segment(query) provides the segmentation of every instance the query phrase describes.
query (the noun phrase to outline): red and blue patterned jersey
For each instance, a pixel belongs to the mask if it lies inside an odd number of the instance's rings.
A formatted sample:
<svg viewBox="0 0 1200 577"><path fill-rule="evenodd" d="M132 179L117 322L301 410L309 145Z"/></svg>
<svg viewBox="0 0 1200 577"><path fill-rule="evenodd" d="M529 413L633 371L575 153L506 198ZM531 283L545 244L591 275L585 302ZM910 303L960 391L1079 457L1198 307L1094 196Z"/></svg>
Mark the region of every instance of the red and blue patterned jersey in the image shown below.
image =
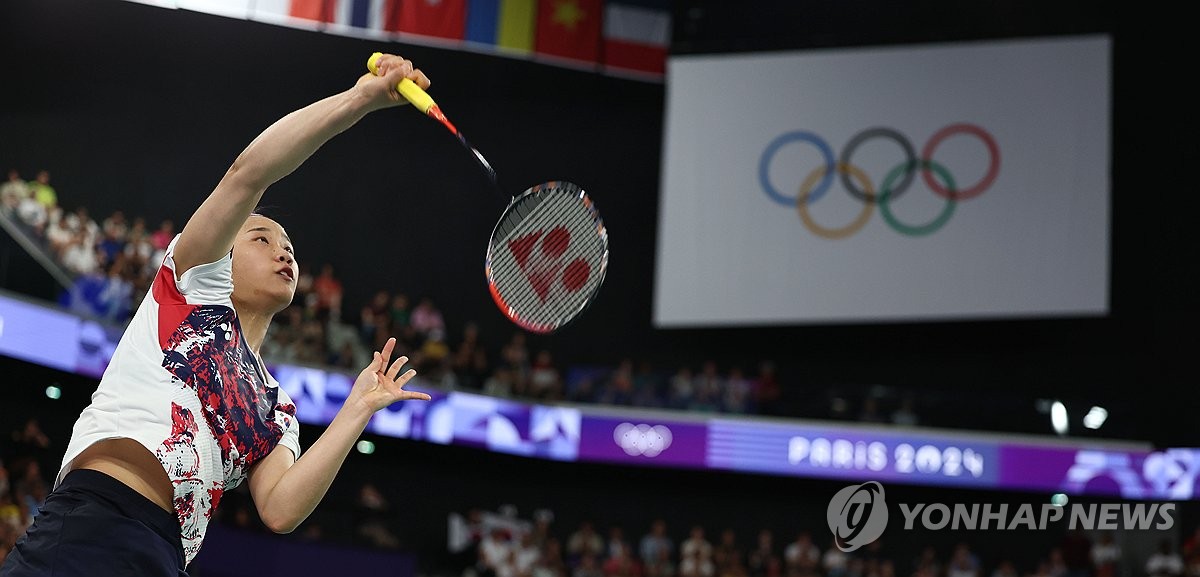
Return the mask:
<svg viewBox="0 0 1200 577"><path fill-rule="evenodd" d="M174 507L181 526L182 545L189 564L200 549L208 524L224 492L242 483L250 467L281 444L300 456L295 406L246 343L232 301L232 256L191 268L176 280L173 251L178 235L170 246L149 293L130 322L92 399L75 424L59 476L60 482L67 465L91 444L104 439L129 438L138 441L159 459L174 487Z"/></svg>

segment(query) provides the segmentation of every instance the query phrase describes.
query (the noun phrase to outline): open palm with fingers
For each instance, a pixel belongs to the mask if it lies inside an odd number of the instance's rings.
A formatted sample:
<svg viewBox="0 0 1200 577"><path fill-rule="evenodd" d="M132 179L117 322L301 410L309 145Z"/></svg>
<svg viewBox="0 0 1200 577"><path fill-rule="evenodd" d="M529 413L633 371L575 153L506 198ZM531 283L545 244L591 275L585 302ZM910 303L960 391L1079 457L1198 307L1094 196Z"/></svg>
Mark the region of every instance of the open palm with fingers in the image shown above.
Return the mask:
<svg viewBox="0 0 1200 577"><path fill-rule="evenodd" d="M389 368L388 364L396 343L396 338L390 338L383 348L382 352L375 352L373 361L358 376L353 386L349 401L359 402L374 412L382 409L398 401L414 399L421 400L432 400L428 394L407 390L403 388L417 373L412 369L400 372L409 359L404 356L398 357Z"/></svg>

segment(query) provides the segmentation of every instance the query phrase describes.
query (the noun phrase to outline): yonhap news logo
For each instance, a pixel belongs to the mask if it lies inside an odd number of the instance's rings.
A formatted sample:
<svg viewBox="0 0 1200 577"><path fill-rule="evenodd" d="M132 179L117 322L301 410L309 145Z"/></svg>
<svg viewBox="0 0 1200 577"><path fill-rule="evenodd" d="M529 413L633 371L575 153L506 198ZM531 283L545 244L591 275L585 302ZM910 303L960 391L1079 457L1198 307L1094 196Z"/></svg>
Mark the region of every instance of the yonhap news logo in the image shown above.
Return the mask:
<svg viewBox="0 0 1200 577"><path fill-rule="evenodd" d="M1068 506L1062 499L1052 503L1033 504L987 503L898 503L904 530L922 529L932 531L950 530L982 531L986 530L1017 531L1023 530L1042 531L1065 524L1069 530L1171 530L1175 525L1176 503L1075 503ZM827 509L827 521L838 548L847 553L880 539L888 524L889 512L882 485L876 481L844 487L833 496Z"/></svg>
<svg viewBox="0 0 1200 577"><path fill-rule="evenodd" d="M851 552L878 539L886 528L888 520L888 512L882 485L876 481L844 487L832 498L827 510L827 520L838 548L846 552Z"/></svg>

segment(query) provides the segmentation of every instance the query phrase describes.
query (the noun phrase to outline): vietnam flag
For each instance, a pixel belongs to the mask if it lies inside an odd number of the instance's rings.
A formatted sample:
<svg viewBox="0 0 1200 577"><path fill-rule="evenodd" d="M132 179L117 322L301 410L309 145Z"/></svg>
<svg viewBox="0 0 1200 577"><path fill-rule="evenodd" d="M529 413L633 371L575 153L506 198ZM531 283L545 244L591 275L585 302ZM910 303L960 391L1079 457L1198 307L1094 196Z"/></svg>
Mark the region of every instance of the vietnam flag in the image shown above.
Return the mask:
<svg viewBox="0 0 1200 577"><path fill-rule="evenodd" d="M462 40L464 36L466 17L466 0L400 0L398 9L390 20L388 29L412 34L458 40Z"/></svg>
<svg viewBox="0 0 1200 577"><path fill-rule="evenodd" d="M603 15L603 0L540 0L538 4L535 49L538 54L590 62L598 62L600 57L601 34Z"/></svg>

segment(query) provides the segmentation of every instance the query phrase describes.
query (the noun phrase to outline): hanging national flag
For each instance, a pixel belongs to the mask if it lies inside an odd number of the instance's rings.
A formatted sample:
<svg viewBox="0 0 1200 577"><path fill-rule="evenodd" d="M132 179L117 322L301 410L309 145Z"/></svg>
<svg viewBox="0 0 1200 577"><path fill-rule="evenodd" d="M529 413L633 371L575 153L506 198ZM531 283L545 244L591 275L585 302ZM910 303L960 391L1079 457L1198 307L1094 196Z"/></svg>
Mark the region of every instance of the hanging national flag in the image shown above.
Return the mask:
<svg viewBox="0 0 1200 577"><path fill-rule="evenodd" d="M664 75L667 53L671 38L671 15L667 0L622 0L608 2L605 8L604 29L604 54L603 59L606 69L640 72L656 76Z"/></svg>
<svg viewBox="0 0 1200 577"><path fill-rule="evenodd" d="M395 22L395 28L388 28L406 33L457 40L463 39L466 19L466 0L400 0L398 12Z"/></svg>
<svg viewBox="0 0 1200 577"><path fill-rule="evenodd" d="M538 9L535 49L538 54L590 62L598 62L600 54L600 41L603 13L602 0L539 0Z"/></svg>
<svg viewBox="0 0 1200 577"><path fill-rule="evenodd" d="M252 19L269 23L303 27L314 27L329 32L354 34L355 31L373 31L382 32L387 8L397 0L254 0L254 9L251 15Z"/></svg>
<svg viewBox="0 0 1200 577"><path fill-rule="evenodd" d="M536 20L536 0L469 0L467 8L466 41L493 46L503 50L525 53L532 52L534 45L534 31Z"/></svg>
<svg viewBox="0 0 1200 577"><path fill-rule="evenodd" d="M333 21L337 0L270 0L264 1L260 0L255 8L256 19L264 19L285 14L293 18L318 22L329 22Z"/></svg>
<svg viewBox="0 0 1200 577"><path fill-rule="evenodd" d="M250 0L177 0L174 5L178 8L233 18L247 19L250 11Z"/></svg>

